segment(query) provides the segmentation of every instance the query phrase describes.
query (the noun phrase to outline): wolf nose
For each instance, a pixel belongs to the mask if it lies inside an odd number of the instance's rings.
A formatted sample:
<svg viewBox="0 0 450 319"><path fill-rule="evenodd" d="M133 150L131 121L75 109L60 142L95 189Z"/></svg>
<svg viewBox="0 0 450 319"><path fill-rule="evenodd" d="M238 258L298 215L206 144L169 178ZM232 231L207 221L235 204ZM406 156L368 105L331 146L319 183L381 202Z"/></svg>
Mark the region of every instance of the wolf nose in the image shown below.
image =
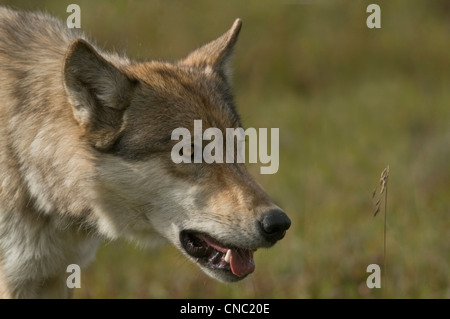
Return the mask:
<svg viewBox="0 0 450 319"><path fill-rule="evenodd" d="M265 214L263 218L260 222L261 228L261 232L265 239L270 242L273 243L283 238L287 229L291 226L291 221L285 213L280 209L272 209Z"/></svg>

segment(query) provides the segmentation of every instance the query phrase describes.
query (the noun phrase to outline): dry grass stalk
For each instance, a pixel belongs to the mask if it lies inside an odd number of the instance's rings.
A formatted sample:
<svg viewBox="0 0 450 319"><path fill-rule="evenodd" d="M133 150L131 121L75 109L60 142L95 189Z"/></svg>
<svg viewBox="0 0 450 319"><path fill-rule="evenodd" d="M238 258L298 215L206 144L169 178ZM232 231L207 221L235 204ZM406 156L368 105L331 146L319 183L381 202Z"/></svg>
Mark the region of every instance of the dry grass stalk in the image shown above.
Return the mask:
<svg viewBox="0 0 450 319"><path fill-rule="evenodd" d="M379 183L381 187L379 194L379 198L376 201L375 205L376 209L374 213L374 216L376 216L380 210L381 199L384 192L385 196L385 206L387 203L387 187L389 175L389 165L382 171L381 176ZM373 191L372 196L372 198L374 201L377 194L377 186Z"/></svg>
<svg viewBox="0 0 450 319"><path fill-rule="evenodd" d="M384 195L384 240L383 263L384 273L383 280L386 276L386 240L387 208L387 201L388 187L389 169L389 165L382 171L379 183L381 188L378 196L379 196L375 203L376 210L375 208L374 216L376 216L380 210L380 206L383 193ZM372 193L372 198L374 201L377 194L377 186Z"/></svg>

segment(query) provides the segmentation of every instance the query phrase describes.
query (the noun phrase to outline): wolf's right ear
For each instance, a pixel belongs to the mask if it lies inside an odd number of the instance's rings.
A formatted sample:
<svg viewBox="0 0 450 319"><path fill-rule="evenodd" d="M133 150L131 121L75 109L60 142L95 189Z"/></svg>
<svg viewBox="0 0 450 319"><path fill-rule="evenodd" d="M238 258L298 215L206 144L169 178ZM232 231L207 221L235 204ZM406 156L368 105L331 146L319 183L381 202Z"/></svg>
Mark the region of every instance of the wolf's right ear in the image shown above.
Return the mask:
<svg viewBox="0 0 450 319"><path fill-rule="evenodd" d="M111 63L106 60L85 40L77 39L71 43L65 56L63 72L65 90L69 101L72 106L75 118L85 131L85 135L93 146L101 150L105 150L115 141L123 126L123 115L130 102L131 96L136 82L130 78Z"/></svg>
<svg viewBox="0 0 450 319"><path fill-rule="evenodd" d="M231 73L230 62L233 51L239 35L242 24L241 19L236 19L231 28L225 33L215 40L206 44L192 52L184 59L178 63L182 65L194 66L215 72L222 77L225 81L230 82Z"/></svg>

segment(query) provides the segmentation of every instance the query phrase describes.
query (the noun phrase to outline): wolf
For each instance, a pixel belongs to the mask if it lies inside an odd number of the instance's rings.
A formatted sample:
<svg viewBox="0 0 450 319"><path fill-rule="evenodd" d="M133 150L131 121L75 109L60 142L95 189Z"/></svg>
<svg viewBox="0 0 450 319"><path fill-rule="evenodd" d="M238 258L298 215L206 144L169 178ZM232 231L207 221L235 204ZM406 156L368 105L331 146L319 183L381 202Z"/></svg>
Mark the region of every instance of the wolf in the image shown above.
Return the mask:
<svg viewBox="0 0 450 319"><path fill-rule="evenodd" d="M166 239L211 277L224 282L233 282L243 279L255 270L253 255L258 248L270 247L284 236L291 223L289 218L247 171L243 163L173 163L170 153L176 141L171 140L171 133L175 128L184 127L192 131L194 120L202 120L203 128L214 127L221 129L242 127L241 121L235 107L231 90L230 59L241 28L242 21L237 19L228 31L216 39L194 50L184 58L174 62L152 61L134 61L122 55L104 52L80 31L68 28L61 20L44 13L18 11L1 6L0 16L0 298L69 298L72 294L66 283L66 266L74 264L84 267L94 260L97 248L103 240L125 239L147 246L161 238Z"/></svg>

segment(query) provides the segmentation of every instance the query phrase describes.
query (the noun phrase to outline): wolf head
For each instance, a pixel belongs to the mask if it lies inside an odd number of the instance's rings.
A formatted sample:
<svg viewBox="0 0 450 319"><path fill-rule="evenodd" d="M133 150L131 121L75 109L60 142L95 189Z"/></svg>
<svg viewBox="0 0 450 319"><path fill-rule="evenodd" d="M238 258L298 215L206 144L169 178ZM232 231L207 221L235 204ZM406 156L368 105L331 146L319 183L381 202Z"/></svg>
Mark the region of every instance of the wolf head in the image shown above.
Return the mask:
<svg viewBox="0 0 450 319"><path fill-rule="evenodd" d="M189 258L195 262L210 276L223 281L238 281L254 271L253 252L262 247L269 247L283 237L291 221L249 174L242 163L174 163L171 158L171 151L176 141L171 140L171 131L181 127L193 131L194 120L202 120L203 128L214 127L222 130L240 127L241 123L235 108L231 92L229 63L241 26L241 20L236 20L230 30L217 39L201 47L176 63L156 62L135 63L102 53L82 39L75 40L68 49L64 64L64 85L76 122L83 130L83 142L95 152L96 170L94 193L94 213L99 231L110 238L126 237L145 244L151 241L155 232L166 238Z"/></svg>

